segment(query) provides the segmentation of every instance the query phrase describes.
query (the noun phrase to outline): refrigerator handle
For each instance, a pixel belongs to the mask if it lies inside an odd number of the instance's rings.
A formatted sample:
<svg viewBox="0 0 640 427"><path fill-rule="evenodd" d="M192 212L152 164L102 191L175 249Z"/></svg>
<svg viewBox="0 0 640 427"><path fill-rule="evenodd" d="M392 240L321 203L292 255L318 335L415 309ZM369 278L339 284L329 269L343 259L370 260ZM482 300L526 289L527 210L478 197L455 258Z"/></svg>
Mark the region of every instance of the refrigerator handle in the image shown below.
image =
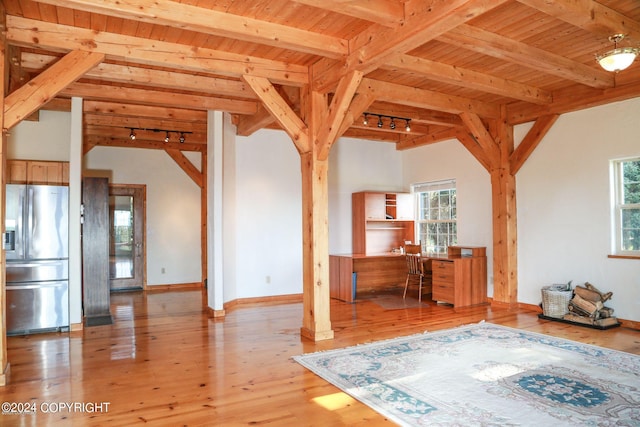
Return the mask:
<svg viewBox="0 0 640 427"><path fill-rule="evenodd" d="M15 231L13 230L11 231L7 231L3 233L2 246L4 250L10 251L14 251L15 249Z"/></svg>

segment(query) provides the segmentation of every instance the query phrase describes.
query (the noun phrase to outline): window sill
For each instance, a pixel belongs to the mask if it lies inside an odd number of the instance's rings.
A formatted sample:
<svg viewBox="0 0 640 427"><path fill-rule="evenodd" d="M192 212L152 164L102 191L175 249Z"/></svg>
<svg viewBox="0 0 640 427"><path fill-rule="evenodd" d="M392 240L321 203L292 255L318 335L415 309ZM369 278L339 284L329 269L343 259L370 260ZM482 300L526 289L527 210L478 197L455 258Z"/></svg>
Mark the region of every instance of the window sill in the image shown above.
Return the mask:
<svg viewBox="0 0 640 427"><path fill-rule="evenodd" d="M608 255L608 258L627 259L635 259L640 260L640 255Z"/></svg>

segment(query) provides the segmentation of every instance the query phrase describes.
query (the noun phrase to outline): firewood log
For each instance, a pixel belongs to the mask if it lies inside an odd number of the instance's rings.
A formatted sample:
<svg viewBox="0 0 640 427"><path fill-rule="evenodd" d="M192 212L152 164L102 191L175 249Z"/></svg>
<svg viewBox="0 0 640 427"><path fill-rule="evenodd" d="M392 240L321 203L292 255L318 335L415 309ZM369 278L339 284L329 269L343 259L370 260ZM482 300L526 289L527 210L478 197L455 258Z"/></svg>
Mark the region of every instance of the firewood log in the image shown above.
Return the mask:
<svg viewBox="0 0 640 427"><path fill-rule="evenodd" d="M588 313L589 317L596 317L599 310L603 308L603 304L601 301L595 302L588 301L583 298L579 295L575 295L570 302L570 306L571 305L578 307L582 310Z"/></svg>
<svg viewBox="0 0 640 427"><path fill-rule="evenodd" d="M599 293L601 296L601 300L602 302L606 302L608 300L612 297L612 292L609 292L603 293L594 286L588 282L586 282L585 285L586 288L595 292Z"/></svg>
<svg viewBox="0 0 640 427"><path fill-rule="evenodd" d="M577 294L587 301L595 302L602 301L602 295L598 292L592 290L585 287L580 286L576 286L574 289L575 294Z"/></svg>

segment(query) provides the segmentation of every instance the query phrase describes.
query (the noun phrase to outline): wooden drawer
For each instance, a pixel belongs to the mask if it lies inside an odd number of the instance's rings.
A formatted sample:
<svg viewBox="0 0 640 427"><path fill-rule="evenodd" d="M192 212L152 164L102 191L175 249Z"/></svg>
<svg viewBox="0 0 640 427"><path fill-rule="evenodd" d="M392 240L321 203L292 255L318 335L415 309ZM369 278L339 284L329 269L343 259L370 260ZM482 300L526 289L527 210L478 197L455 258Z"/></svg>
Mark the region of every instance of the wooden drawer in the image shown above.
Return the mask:
<svg viewBox="0 0 640 427"><path fill-rule="evenodd" d="M452 261L434 260L432 263L432 279L434 284L437 282L441 283L446 282L453 284L454 278L454 264Z"/></svg>
<svg viewBox="0 0 640 427"><path fill-rule="evenodd" d="M440 301L449 303L454 304L454 287L451 285L447 285L439 284L434 282L432 286L432 299L436 301Z"/></svg>

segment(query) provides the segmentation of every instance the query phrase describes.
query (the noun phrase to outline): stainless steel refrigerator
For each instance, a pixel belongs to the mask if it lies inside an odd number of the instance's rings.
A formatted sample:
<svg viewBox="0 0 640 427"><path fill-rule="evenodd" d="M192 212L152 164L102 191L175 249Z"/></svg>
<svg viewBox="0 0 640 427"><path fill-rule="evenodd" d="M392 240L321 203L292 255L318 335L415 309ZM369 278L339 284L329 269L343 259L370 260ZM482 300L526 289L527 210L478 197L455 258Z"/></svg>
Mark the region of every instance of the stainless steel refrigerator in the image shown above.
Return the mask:
<svg viewBox="0 0 640 427"><path fill-rule="evenodd" d="M6 189L5 223L4 247L6 254L7 333L11 335L53 331L69 329L68 264L68 187L64 186L7 184Z"/></svg>

